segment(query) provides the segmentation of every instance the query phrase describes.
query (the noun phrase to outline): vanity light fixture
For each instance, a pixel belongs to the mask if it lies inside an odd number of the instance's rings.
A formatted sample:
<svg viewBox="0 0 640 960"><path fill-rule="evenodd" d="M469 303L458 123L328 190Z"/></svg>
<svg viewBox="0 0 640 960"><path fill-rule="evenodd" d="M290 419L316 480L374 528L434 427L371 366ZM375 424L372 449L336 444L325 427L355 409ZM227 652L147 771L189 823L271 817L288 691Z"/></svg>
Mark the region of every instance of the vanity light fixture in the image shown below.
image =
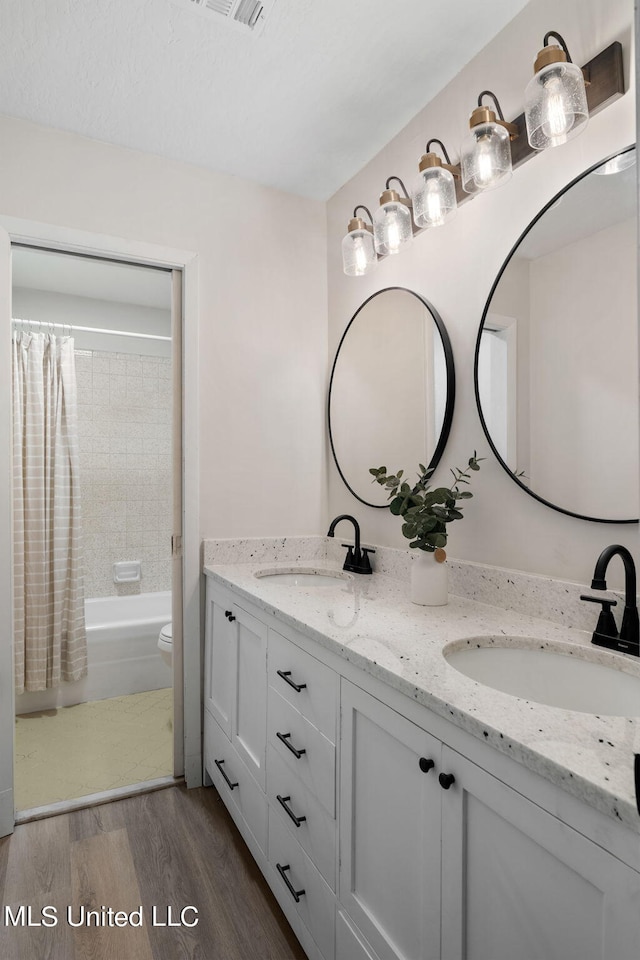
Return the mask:
<svg viewBox="0 0 640 960"><path fill-rule="evenodd" d="M359 205L354 208L353 216L348 225L348 231L342 241L343 272L348 276L360 276L368 273L377 260L373 236L373 218L368 208L363 205ZM364 210L372 223L367 222L358 216L358 210Z"/></svg>
<svg viewBox="0 0 640 960"><path fill-rule="evenodd" d="M539 52L534 65L534 76L527 85L525 92L525 117L529 144L536 151L563 144L580 132L586 124L589 114L583 70L572 62L565 40L556 31L550 31L545 35L543 48ZM560 45L548 44L551 37L555 38Z"/></svg>
<svg viewBox="0 0 640 960"><path fill-rule="evenodd" d="M453 217L457 209L456 190L454 177L460 177L460 167L452 165L446 149L440 140L433 138L426 143L425 153L419 161L419 173L414 183L412 195L414 222L418 228L425 228L442 225ZM447 163L443 164L441 158L430 150L431 144L438 144Z"/></svg>
<svg viewBox="0 0 640 960"><path fill-rule="evenodd" d="M396 253L412 235L445 222L452 217L456 207L476 195L506 182L511 176L513 166L519 167L546 147L563 143L584 127L588 118L624 94L625 88L622 44L616 40L593 57L581 69L572 62L564 39L554 31L548 31L534 67L535 73L526 90L526 109L511 122L506 122L497 98L489 89L482 92L470 118L470 132L462 146L459 168L452 165L441 141L433 139L428 142L410 198L402 181L396 177L388 178L385 191L380 195L380 206L372 219L374 256L371 251L371 226L354 214L342 244L344 270L349 275L360 275L369 271L375 260ZM634 162L627 150L618 158L613 158L598 174L616 173ZM430 150L431 144L438 144L446 162ZM399 182L404 196L389 187L392 180ZM493 99L493 107L483 104L484 96ZM554 37L559 45L548 43Z"/></svg>
<svg viewBox="0 0 640 960"><path fill-rule="evenodd" d="M477 106L472 113L469 121L470 131L461 148L461 173L463 189L468 193L472 194L493 188L506 182L512 175L512 165L510 141L518 136L518 128L513 124L505 121L500 105L496 97L491 91L486 90L479 93ZM486 95L494 100L495 111L482 104L482 100Z"/></svg>
<svg viewBox="0 0 640 960"><path fill-rule="evenodd" d="M374 242L377 253L382 256L395 254L399 252L400 247L412 237L412 223L411 202L404 183L398 177L392 176L386 180L385 190L380 194L380 205L374 215ZM403 198L396 190L390 189L390 183L393 179L399 183L404 193Z"/></svg>

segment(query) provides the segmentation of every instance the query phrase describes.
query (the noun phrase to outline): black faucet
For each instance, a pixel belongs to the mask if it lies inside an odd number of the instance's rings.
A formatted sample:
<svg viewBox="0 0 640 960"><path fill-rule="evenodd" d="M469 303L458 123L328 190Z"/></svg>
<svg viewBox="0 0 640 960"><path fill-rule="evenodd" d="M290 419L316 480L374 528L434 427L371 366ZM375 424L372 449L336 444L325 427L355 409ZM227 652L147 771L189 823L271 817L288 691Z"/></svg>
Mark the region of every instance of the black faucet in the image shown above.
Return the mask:
<svg viewBox="0 0 640 960"><path fill-rule="evenodd" d="M602 610L591 643L640 657L640 635L636 591L636 571L632 555L626 547L614 543L603 550L597 560L591 585L593 590L607 590L605 575L610 560L617 555L622 559L625 572L625 605L619 634L610 608L616 605L616 601L608 600L582 595L581 599L602 604Z"/></svg>
<svg viewBox="0 0 640 960"><path fill-rule="evenodd" d="M372 570L368 554L376 551L371 548L360 548L360 528L356 519L350 515L343 514L338 516L332 521L327 534L328 537L334 537L334 531L337 524L343 520L347 520L353 523L355 532L355 543L353 547L347 544L342 544L348 551L343 567L344 570L360 574L372 574Z"/></svg>

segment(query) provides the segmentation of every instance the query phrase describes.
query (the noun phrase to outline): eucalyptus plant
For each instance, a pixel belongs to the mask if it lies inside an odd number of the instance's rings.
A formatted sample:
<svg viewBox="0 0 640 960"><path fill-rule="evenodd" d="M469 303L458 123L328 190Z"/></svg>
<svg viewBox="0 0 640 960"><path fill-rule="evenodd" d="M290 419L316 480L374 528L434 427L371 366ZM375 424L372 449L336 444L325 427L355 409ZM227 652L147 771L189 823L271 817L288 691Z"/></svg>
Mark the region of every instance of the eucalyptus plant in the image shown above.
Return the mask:
<svg viewBox="0 0 640 960"><path fill-rule="evenodd" d="M395 474L388 474L386 465L369 469L375 481L389 491L389 508L392 514L403 518L402 534L411 541L410 548L433 552L446 547L448 537L447 523L463 518L462 501L472 498L473 493L460 487L470 484L471 471L478 471L480 460L475 450L465 470L451 469L453 480L452 486L431 489L428 483L435 469L419 464L418 482L413 486L403 479L404 471L399 469Z"/></svg>

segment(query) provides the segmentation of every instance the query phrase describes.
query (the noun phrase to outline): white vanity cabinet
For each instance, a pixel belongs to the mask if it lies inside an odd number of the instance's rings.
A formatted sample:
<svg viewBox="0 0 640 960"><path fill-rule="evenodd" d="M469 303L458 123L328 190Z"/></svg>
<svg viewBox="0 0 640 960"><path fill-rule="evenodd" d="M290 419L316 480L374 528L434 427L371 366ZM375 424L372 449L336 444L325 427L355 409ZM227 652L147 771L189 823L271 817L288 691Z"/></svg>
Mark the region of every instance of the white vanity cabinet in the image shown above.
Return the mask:
<svg viewBox="0 0 640 960"><path fill-rule="evenodd" d="M265 775L266 738L265 734L267 630L266 625L234 601L232 595L208 581L206 597L205 690L205 706L220 726L260 787L265 790Z"/></svg>
<svg viewBox="0 0 640 960"><path fill-rule="evenodd" d="M299 916L324 960L333 960L335 951L335 908L337 831L336 820L336 744L339 677L334 671L304 650L282 632L271 627L268 642L268 676L267 735L268 741L267 790L270 807L269 832L269 859L273 890L288 917L293 910Z"/></svg>
<svg viewBox="0 0 640 960"><path fill-rule="evenodd" d="M512 960L564 960L572 956L587 960L624 960L640 955L640 874L612 854L455 751L443 746L440 769L456 779L442 795L442 957L453 960Z"/></svg>
<svg viewBox="0 0 640 960"><path fill-rule="evenodd" d="M351 683L343 681L341 701L340 837L340 902L382 960L394 958L436 958L440 956L440 820L441 790L437 777L441 743L393 710Z"/></svg>
<svg viewBox="0 0 640 960"><path fill-rule="evenodd" d="M576 956L584 960L628 960L638 953L640 941L640 875L601 847L356 686L342 682L342 706L340 820L340 902L381 960L562 960Z"/></svg>
<svg viewBox="0 0 640 960"><path fill-rule="evenodd" d="M336 744L339 679L336 673L276 630L270 628L268 652L268 692L267 735L268 741L267 790L270 801L292 835L309 857L330 889L336 891Z"/></svg>
<svg viewBox="0 0 640 960"><path fill-rule="evenodd" d="M234 666L235 646L234 639L236 631L232 617L233 600L232 596L207 579L205 625L205 658L204 703L205 707L218 723L228 738L231 739L232 698L234 683Z"/></svg>
<svg viewBox="0 0 640 960"><path fill-rule="evenodd" d="M267 627L238 604L232 594L208 579L206 591L204 713L204 764L206 772L216 787L253 854L259 861L267 855L268 807L264 791L265 781L266 735L265 723L267 678L266 673Z"/></svg>
<svg viewBox="0 0 640 960"><path fill-rule="evenodd" d="M405 696L208 577L206 615L204 749L206 769L251 850L310 960L633 960L640 951L640 842L637 835Z"/></svg>
<svg viewBox="0 0 640 960"><path fill-rule="evenodd" d="M205 769L251 850L310 960L333 960L335 950L336 828L336 742L339 675L272 628L270 618L208 577L205 622L204 747Z"/></svg>

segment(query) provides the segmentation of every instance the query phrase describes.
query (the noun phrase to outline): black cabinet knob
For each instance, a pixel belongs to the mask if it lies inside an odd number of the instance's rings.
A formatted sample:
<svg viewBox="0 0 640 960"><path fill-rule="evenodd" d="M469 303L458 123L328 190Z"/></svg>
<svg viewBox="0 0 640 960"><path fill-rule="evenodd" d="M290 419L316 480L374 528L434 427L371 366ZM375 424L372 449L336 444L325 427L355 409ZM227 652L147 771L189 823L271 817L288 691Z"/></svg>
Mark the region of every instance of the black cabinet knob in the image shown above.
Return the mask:
<svg viewBox="0 0 640 960"><path fill-rule="evenodd" d="M443 789L448 790L456 780L453 774L440 773L438 779L440 784Z"/></svg>
<svg viewBox="0 0 640 960"><path fill-rule="evenodd" d="M419 766L422 772L427 773L434 768L435 764L433 760L429 758L421 757L419 760Z"/></svg>
<svg viewBox="0 0 640 960"><path fill-rule="evenodd" d="M228 618L231 616L232 612L231 610L226 610L225 613L225 617Z"/></svg>

